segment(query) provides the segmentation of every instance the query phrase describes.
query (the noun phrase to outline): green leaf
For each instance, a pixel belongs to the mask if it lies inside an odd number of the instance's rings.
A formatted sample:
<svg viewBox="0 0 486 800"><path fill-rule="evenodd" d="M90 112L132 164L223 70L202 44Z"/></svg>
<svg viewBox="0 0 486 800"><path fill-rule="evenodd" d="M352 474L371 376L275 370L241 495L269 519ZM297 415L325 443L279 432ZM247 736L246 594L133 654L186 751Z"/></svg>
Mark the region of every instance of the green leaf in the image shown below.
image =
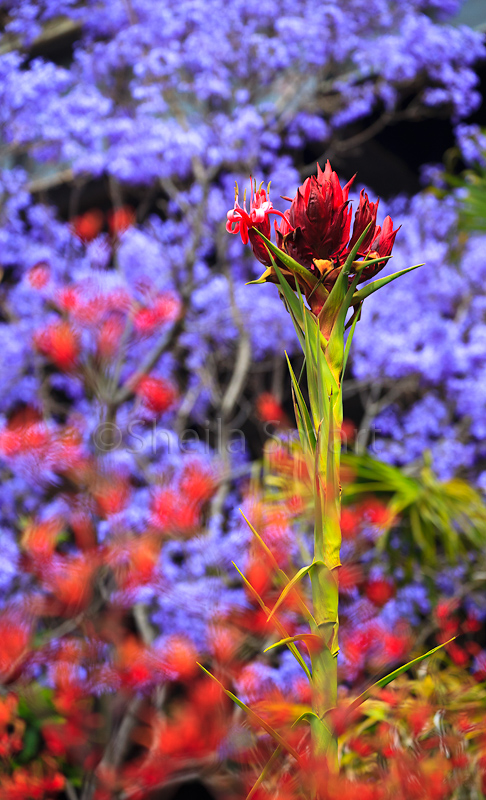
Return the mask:
<svg viewBox="0 0 486 800"><path fill-rule="evenodd" d="M263 652L267 652L272 649L292 642L301 641L317 644L322 644L321 638L315 634L304 633L282 639L266 648Z"/></svg>
<svg viewBox="0 0 486 800"><path fill-rule="evenodd" d="M457 637L452 637L452 638L428 651L428 652L412 660L406 664L398 668L386 676L377 681L354 700L349 707L350 711L358 707L367 699L374 689L378 688L382 688L386 686L399 676L414 666L432 655L452 642Z"/></svg>
<svg viewBox="0 0 486 800"><path fill-rule="evenodd" d="M27 727L23 737L23 748L16 758L19 763L24 764L32 760L37 754L41 745L41 736L37 727Z"/></svg>
<svg viewBox="0 0 486 800"><path fill-rule="evenodd" d="M348 288L348 276L361 244L369 230L372 223L370 222L361 235L353 248L337 278L335 283L319 314L319 321L321 329L324 329L324 335L328 336L334 324L334 322L344 299Z"/></svg>
<svg viewBox="0 0 486 800"><path fill-rule="evenodd" d="M302 567L293 577L283 589L270 614L267 619L268 622L273 616L282 603L297 583L316 566L324 562L314 561L312 564Z"/></svg>
<svg viewBox="0 0 486 800"><path fill-rule="evenodd" d="M366 285L352 296L352 304L354 305L362 301L382 287L395 280L395 279L424 265L423 263L399 271L388 276L383 277Z"/></svg>
<svg viewBox="0 0 486 800"><path fill-rule="evenodd" d="M231 562L257 601L264 612L268 615L270 610L266 605L264 601L256 590L247 579L234 562ZM308 680L311 680L311 674L304 659L299 651L293 643L289 642L287 646L294 656L304 671ZM279 633L285 633L285 627L278 625ZM272 615L271 612L267 619L269 620Z"/></svg>
<svg viewBox="0 0 486 800"><path fill-rule="evenodd" d="M239 510L243 517L262 548L273 564L277 573L286 584L290 580L285 571L280 568L275 557L271 551L256 530L251 524L240 508ZM300 604L303 614L308 620L311 625L317 626L313 616L306 606L303 600Z"/></svg>
<svg viewBox="0 0 486 800"><path fill-rule="evenodd" d="M312 287L316 286L319 280L308 270L282 250L280 249L257 229L253 228L254 231L262 238L271 254L279 259L289 271L303 279L306 283Z"/></svg>
<svg viewBox="0 0 486 800"><path fill-rule="evenodd" d="M251 800L256 791L268 775L271 768L282 751L280 744L267 762L260 775L247 796L245 800ZM309 710L301 714L292 724L292 728L296 727L300 722L305 721L310 723L312 719L319 721L318 715Z"/></svg>
<svg viewBox="0 0 486 800"><path fill-rule="evenodd" d="M264 601L256 590L247 579L234 562L231 562L257 601L270 620L271 615L270 610L266 605ZM293 643L289 643L288 647L301 667L304 671L308 679L311 680L311 674L304 659L299 651ZM304 615L308 615L310 624L314 622L313 618L303 601L301 605ZM281 634L285 634L285 629L281 624L277 624L277 628ZM283 571L278 570L287 582L289 580Z"/></svg>
<svg viewBox="0 0 486 800"><path fill-rule="evenodd" d="M230 691L226 689L222 683L210 672L197 662L198 666L221 687L228 697L247 713L249 717L253 722L261 727L278 742L280 746L288 752L299 762L299 755L295 749L285 741L281 735L271 726Z"/></svg>
<svg viewBox="0 0 486 800"><path fill-rule="evenodd" d="M311 722L312 720L316 720L322 722L319 717L315 712L309 710L304 712L296 719L292 725L293 728L298 724L303 721Z"/></svg>
<svg viewBox="0 0 486 800"><path fill-rule="evenodd" d="M348 336L344 352L342 371L342 375L344 376L348 360L352 342L354 335L357 323L359 321L361 309L355 314Z"/></svg>
<svg viewBox="0 0 486 800"><path fill-rule="evenodd" d="M357 273L351 283L338 311L331 331L326 355L338 383L340 383L343 370L344 356L344 336L346 317L347 313L352 301L354 291L358 282L360 273Z"/></svg>
<svg viewBox="0 0 486 800"><path fill-rule="evenodd" d="M294 397L300 413L303 431L307 445L311 452L314 453L316 445L316 435L309 411L298 382L295 375L287 353L285 351L285 355L289 369ZM304 441L300 443L304 446Z"/></svg>
<svg viewBox="0 0 486 800"><path fill-rule="evenodd" d="M257 780L248 794L245 800L251 800L257 790L261 784L266 778L270 770L274 763L282 752L282 747L279 745L269 759L266 764Z"/></svg>
<svg viewBox="0 0 486 800"><path fill-rule="evenodd" d="M273 259L273 264L281 289L292 315L302 330L304 326L302 306L291 287L274 260Z"/></svg>

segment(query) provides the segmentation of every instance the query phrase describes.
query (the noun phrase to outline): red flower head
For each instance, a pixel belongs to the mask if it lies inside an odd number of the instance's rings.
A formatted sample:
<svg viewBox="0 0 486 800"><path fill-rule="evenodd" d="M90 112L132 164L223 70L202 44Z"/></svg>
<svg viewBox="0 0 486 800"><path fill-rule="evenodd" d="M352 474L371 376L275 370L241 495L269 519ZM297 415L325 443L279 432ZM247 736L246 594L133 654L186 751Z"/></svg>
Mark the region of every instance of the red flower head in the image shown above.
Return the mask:
<svg viewBox="0 0 486 800"><path fill-rule="evenodd" d="M373 259L381 256L386 257L390 255L392 251L396 235L399 229L393 230L393 222L390 216L387 216L384 221L381 230L378 226L375 231L375 235L370 249L367 254L367 259ZM367 280L375 276L384 266L386 262L378 262L371 266L364 268L361 275L360 282ZM368 239L368 235L364 238ZM381 231L381 235L378 235Z"/></svg>
<svg viewBox="0 0 486 800"><path fill-rule="evenodd" d="M259 261L266 266L270 266L271 260L263 240L257 235L253 229L259 230L269 239L271 233L269 215L274 214L283 217L282 213L274 209L269 197L270 183L266 191L262 187L262 183L257 190L256 183L251 182L250 211L246 210L246 189L244 195L243 207L238 204L238 185L236 184L234 208L227 213L226 231L235 234L240 233L244 245L251 241L254 254Z"/></svg>
<svg viewBox="0 0 486 800"><path fill-rule="evenodd" d="M354 178L342 188L336 173L332 171L329 160L323 173L318 164L318 175L309 177L299 189L291 204L285 224L279 231L285 236L283 249L304 266L315 271L315 260L331 261L343 252L348 242L351 220L352 209L347 207L349 190ZM291 235L286 231L290 224Z"/></svg>
<svg viewBox="0 0 486 800"><path fill-rule="evenodd" d="M356 277L355 285L371 278L385 265L385 260L363 268L363 262L390 256L396 235L391 218L387 216L382 227L376 225L378 202L371 202L366 192L362 190L351 233L352 209L349 203L349 193L354 177L343 187L328 161L323 172L317 164L317 175L306 179L292 200L290 208L283 215L274 209L264 190L252 188L250 212L239 206L237 195L234 208L228 214L227 231L240 234L244 243L251 242L255 256L269 268L256 283L269 282L279 283L265 244L258 233L270 238L269 214L275 214L281 217L279 224L275 223L277 247L309 272L309 276L277 258L278 265L291 287L297 291L296 279L301 291L305 295L314 314L318 315L355 245L368 228L359 247L349 273L349 283Z"/></svg>
<svg viewBox="0 0 486 800"><path fill-rule="evenodd" d="M348 246L347 251L351 251L368 225L372 223L366 235L359 248L357 255L362 258L368 253L373 242L378 236L381 230L380 226L376 226L376 219L379 202L378 200L374 203L370 202L367 194L363 188L360 194L360 200L358 209L356 212L352 236Z"/></svg>

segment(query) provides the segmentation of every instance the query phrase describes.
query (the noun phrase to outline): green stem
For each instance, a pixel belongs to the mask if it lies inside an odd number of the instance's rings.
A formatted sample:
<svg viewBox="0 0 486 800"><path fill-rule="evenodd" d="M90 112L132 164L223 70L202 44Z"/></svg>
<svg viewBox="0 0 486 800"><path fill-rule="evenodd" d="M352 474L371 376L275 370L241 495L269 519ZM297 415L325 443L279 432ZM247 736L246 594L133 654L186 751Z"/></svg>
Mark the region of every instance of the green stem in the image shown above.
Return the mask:
<svg viewBox="0 0 486 800"><path fill-rule="evenodd" d="M322 642L322 649L312 657L312 707L318 719L314 718L312 724L312 738L313 754L317 761L327 759L327 768L334 773L338 771L338 747L337 738L325 721L326 713L336 706L338 681L337 664L339 619L338 614L338 600L339 584L338 580L339 554L341 542L340 518L341 506L341 493L339 480L341 440L340 434L342 422L342 395L340 391L329 399L329 427L320 426L315 465L316 470L315 491L315 526L314 561L321 563L314 568L311 575L313 614Z"/></svg>

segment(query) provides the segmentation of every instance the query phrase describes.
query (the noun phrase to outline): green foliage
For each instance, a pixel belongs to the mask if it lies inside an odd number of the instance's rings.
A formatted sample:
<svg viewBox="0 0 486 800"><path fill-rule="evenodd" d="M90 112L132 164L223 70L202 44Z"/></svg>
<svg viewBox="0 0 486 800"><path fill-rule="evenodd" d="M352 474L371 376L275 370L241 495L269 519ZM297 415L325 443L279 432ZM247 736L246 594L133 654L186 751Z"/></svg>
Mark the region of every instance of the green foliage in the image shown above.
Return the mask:
<svg viewBox="0 0 486 800"><path fill-rule="evenodd" d="M424 562L435 563L439 552L443 552L451 562L455 562L459 555L466 553L468 547L483 549L486 545L486 508L480 494L464 480L456 478L444 482L438 481L426 459L418 476L407 475L401 469L379 461L367 454L359 456L344 453L343 464L351 468L357 479L345 485L343 491L345 501L351 502L370 493L387 499L391 518L401 518L401 530L406 529ZM390 527L384 531L380 544L381 549L386 546Z"/></svg>

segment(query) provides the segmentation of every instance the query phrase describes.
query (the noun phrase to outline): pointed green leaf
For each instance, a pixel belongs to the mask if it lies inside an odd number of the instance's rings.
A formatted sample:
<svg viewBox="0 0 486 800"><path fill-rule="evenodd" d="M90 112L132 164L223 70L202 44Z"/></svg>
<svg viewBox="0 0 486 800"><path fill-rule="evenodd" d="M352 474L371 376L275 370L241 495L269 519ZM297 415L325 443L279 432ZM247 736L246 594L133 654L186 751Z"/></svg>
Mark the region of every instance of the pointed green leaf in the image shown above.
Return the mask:
<svg viewBox="0 0 486 800"><path fill-rule="evenodd" d="M343 267L342 271L346 277L348 276L358 253L359 248L361 244L365 238L370 228L373 223L371 221L366 227L349 254Z"/></svg>
<svg viewBox="0 0 486 800"><path fill-rule="evenodd" d="M257 790L262 783L266 778L273 764L278 758L282 751L282 747L279 745L269 759L255 783L245 799L247 800L251 800Z"/></svg>
<svg viewBox="0 0 486 800"><path fill-rule="evenodd" d="M256 530L251 524L240 508L239 510L258 542L273 564L279 576L286 584L290 580L285 571L280 568L275 557L271 551ZM299 605L304 616L306 617L310 624L316 627L317 625L313 616L303 601Z"/></svg>
<svg viewBox="0 0 486 800"><path fill-rule="evenodd" d="M271 276L272 272L271 268L269 266L260 277L260 278L250 281L249 281L244 285L253 285L262 284L267 282L267 278Z"/></svg>
<svg viewBox="0 0 486 800"><path fill-rule="evenodd" d="M428 652L412 660L406 664L398 668L386 676L380 679L367 689L352 702L349 708L350 711L358 707L367 699L374 689L378 688L382 688L386 686L399 676L414 666L432 655L452 642L457 637L452 637L452 638L428 651Z"/></svg>
<svg viewBox="0 0 486 800"><path fill-rule="evenodd" d="M289 752L298 762L299 758L299 755L295 749L285 741L279 733L235 695L231 691L227 690L221 682L210 672L206 669L198 662L196 662L201 669L218 684L230 699L238 705L241 709L245 711L251 720L262 728L278 742L282 748Z"/></svg>
<svg viewBox="0 0 486 800"><path fill-rule="evenodd" d="M288 367L290 373L292 385L296 400L301 415L303 426L311 452L315 453L316 439L316 435L309 411L298 382L295 375L287 353L285 351L285 356L287 361Z"/></svg>
<svg viewBox="0 0 486 800"><path fill-rule="evenodd" d="M306 283L312 287L316 286L319 280L307 269L288 255L285 251L281 250L265 236L265 235L255 228L252 229L262 238L270 252L283 263L285 267L294 274L300 276Z"/></svg>
<svg viewBox="0 0 486 800"><path fill-rule="evenodd" d="M325 336L331 331L337 314L348 289L348 277L359 248L367 233L372 223L370 222L361 235L353 248L337 278L335 283L319 314L320 327L323 327L324 319L326 322L325 329Z"/></svg>
<svg viewBox="0 0 486 800"><path fill-rule="evenodd" d="M234 562L231 562L243 580L245 584L250 590L257 600L264 613L269 614L269 609L257 591L247 579ZM307 666L300 652L292 642L289 642L287 646L303 669L308 679L311 680L311 675ZM281 633L286 631L282 626L277 626ZM272 615L271 612L267 619L269 620Z"/></svg>
<svg viewBox="0 0 486 800"><path fill-rule="evenodd" d="M357 323L360 317L361 310L360 308L355 315L349 332L345 347L343 360L342 373L343 377L345 372L348 360L352 342L354 335Z"/></svg>
<svg viewBox="0 0 486 800"><path fill-rule="evenodd" d="M303 633L293 636L282 639L266 648L263 652L267 652L272 649L293 642L300 641L304 641L304 643L309 643L318 645L322 644L321 638L315 634Z"/></svg>
<svg viewBox="0 0 486 800"><path fill-rule="evenodd" d="M338 384L341 380L344 357L344 335L346 316L352 301L354 291L358 282L360 273L357 273L354 278L346 294L336 315L330 336L326 354L332 370Z"/></svg>
<svg viewBox="0 0 486 800"><path fill-rule="evenodd" d="M323 563L315 560L312 564L302 567L283 589L270 614L267 619L268 622L271 619L287 596L297 583L317 565Z"/></svg>
<svg viewBox="0 0 486 800"><path fill-rule="evenodd" d="M305 345L305 350L307 381L311 412L315 429L317 429L321 421L320 412L317 382L317 354L315 338L312 330L313 320L306 312L304 305L302 305L303 310ZM315 324L315 328L319 327Z"/></svg>
<svg viewBox="0 0 486 800"><path fill-rule="evenodd" d="M352 299L352 304L355 305L365 299L376 291L399 277L424 265L425 264L419 264L399 271L388 276L383 277L366 285L361 289L355 293Z"/></svg>
<svg viewBox="0 0 486 800"><path fill-rule="evenodd" d="M273 261L273 265L283 294L291 312L301 328L303 328L303 316L302 307L292 288L291 287L274 260Z"/></svg>
<svg viewBox="0 0 486 800"><path fill-rule="evenodd" d="M296 719L292 725L292 727L296 726L299 723L303 721L311 722L312 720L316 720L320 721L319 716L314 712L310 710L303 713Z"/></svg>

